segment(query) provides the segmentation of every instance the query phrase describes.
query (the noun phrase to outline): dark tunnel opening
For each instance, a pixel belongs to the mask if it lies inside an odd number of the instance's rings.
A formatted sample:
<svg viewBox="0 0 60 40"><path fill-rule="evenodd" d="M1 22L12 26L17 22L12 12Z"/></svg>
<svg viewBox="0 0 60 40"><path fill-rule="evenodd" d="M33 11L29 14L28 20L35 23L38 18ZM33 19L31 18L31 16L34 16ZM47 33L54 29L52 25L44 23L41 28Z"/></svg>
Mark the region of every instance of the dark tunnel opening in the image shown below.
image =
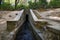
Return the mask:
<svg viewBox="0 0 60 40"><path fill-rule="evenodd" d="M28 21L29 16L30 15L26 14L26 21Z"/></svg>

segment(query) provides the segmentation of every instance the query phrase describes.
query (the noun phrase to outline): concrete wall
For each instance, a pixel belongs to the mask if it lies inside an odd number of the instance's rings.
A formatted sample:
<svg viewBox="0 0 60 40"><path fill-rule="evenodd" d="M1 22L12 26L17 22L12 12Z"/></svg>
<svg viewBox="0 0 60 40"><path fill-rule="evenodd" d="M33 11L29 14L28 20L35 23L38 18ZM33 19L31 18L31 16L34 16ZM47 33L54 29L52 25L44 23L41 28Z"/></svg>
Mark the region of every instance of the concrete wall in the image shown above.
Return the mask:
<svg viewBox="0 0 60 40"><path fill-rule="evenodd" d="M41 37L43 40L60 40L60 31L58 31L52 28L47 27L46 25L44 26L41 23L46 24L46 23L44 23L44 21L40 21L41 19L40 20L39 19L35 19L35 16L34 15L32 15L33 14L33 11L32 12L30 12L30 14L29 14L29 20L32 26L31 28L37 39L37 40L40 40ZM42 28L40 27L42 25ZM32 13L32 14L31 14ZM34 14L35 14L35 13ZM37 17L37 16L36 16ZM47 28L46 27L47 27ZM41 31L41 32L40 31ZM41 35L40 35L41 34ZM40 37L40 38L39 38Z"/></svg>
<svg viewBox="0 0 60 40"><path fill-rule="evenodd" d="M35 16L31 14L31 10L29 16L29 21L32 27L30 27L31 30L33 34L36 39L37 40L45 40L41 38L37 29L36 30L36 25L38 21L36 21L37 19L35 21L33 16ZM37 26L38 26L38 25L37 24Z"/></svg>
<svg viewBox="0 0 60 40"><path fill-rule="evenodd" d="M1 29L4 30L6 31L2 31L2 33L0 35L1 35L0 38L2 40L14 40L14 37L17 35L15 35L18 31L18 30L22 24L23 24L25 20L25 16L24 11L20 12L23 14L19 16L19 20L15 21L17 20L12 21L14 20L8 21L7 20L4 24L0 25L0 29L1 27L0 31Z"/></svg>

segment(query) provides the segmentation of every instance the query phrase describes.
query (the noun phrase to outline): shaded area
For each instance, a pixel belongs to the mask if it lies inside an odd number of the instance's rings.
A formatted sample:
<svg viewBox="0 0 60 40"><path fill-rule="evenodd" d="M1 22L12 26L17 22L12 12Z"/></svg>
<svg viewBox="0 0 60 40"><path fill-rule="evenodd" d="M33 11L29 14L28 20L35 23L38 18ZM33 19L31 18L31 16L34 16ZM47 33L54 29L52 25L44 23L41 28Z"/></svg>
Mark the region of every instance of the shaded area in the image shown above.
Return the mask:
<svg viewBox="0 0 60 40"><path fill-rule="evenodd" d="M21 25L22 29L19 30L16 36L16 39L14 40L34 40L34 38L31 31L30 31L29 27L31 26L28 20L28 15L26 15L26 20L22 26Z"/></svg>

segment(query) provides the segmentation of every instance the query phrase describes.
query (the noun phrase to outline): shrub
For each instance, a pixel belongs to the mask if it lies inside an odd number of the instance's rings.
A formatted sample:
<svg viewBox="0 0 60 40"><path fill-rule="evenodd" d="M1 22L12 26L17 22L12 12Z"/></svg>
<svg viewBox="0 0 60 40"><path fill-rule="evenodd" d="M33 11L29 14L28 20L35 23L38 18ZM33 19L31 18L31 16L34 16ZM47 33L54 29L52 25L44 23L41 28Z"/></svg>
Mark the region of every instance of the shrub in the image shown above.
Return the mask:
<svg viewBox="0 0 60 40"><path fill-rule="evenodd" d="M12 5L8 3L4 3L0 5L1 8L0 9L3 10L14 10L14 8L15 7L11 6Z"/></svg>
<svg viewBox="0 0 60 40"><path fill-rule="evenodd" d="M47 2L43 0L39 0L39 2L33 2L33 4L30 0L29 3L29 8L34 9L45 8L46 8L47 4Z"/></svg>
<svg viewBox="0 0 60 40"><path fill-rule="evenodd" d="M34 9L36 9L40 7L39 2L35 3L36 2L32 3L30 0L29 2L29 8Z"/></svg>
<svg viewBox="0 0 60 40"><path fill-rule="evenodd" d="M28 7L22 4L19 5L18 4L16 10L27 9Z"/></svg>
<svg viewBox="0 0 60 40"><path fill-rule="evenodd" d="M60 8L60 0L53 0L53 2L52 0L48 6L51 8Z"/></svg>

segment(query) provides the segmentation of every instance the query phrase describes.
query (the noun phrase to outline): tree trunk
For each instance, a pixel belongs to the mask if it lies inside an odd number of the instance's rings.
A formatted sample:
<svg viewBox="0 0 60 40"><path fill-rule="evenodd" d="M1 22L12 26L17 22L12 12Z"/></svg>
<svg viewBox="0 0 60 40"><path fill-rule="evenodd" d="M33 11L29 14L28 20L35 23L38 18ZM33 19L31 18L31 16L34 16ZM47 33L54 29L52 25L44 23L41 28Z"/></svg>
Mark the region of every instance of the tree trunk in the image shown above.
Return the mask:
<svg viewBox="0 0 60 40"><path fill-rule="evenodd" d="M17 0L15 0L15 10L17 6Z"/></svg>

